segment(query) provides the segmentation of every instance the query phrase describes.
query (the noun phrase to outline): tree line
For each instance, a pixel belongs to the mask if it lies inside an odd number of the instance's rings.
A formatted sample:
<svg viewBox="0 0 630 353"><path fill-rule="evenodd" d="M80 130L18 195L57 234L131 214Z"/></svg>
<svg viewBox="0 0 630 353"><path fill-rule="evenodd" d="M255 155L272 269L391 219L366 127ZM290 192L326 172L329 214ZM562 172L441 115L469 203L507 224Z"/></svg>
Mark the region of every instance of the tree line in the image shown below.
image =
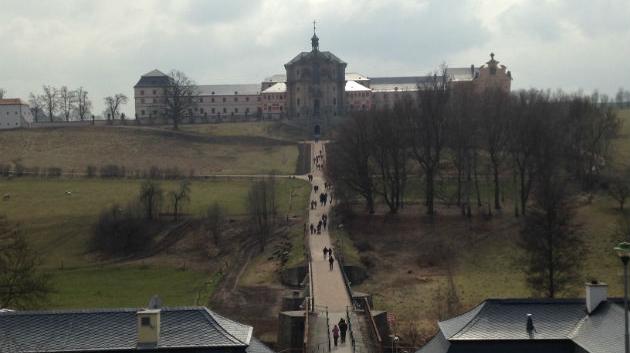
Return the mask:
<svg viewBox="0 0 630 353"><path fill-rule="evenodd" d="M524 270L529 287L537 294L553 298L568 288L579 278L585 248L581 228L574 218L578 192L606 188L618 200L621 209L630 193L630 186L624 178L629 172L612 169L611 143L622 125L613 106L596 94L589 96L531 89L513 92L490 88L480 92L471 87L450 82L446 69L414 93L405 94L388 109L354 113L339 128L333 142L328 145L327 177L334 182L337 198L350 203L358 197L364 200L367 212L375 213L375 198L381 199L390 214L396 214L403 207L410 177L417 176L422 181L424 210L431 217L436 214L436 202L448 199L460 208L462 216L471 218L474 208L487 217L505 208L505 186L511 184L514 191L513 204L514 215L521 218L518 245L523 251L517 260ZM484 180L493 196L483 200L480 185Z"/></svg>
<svg viewBox="0 0 630 353"><path fill-rule="evenodd" d="M88 91L81 87L73 90L65 86L58 87L47 85L43 85L41 93L30 93L28 102L35 122L42 122L44 119L53 122L60 120L68 122L71 121L87 121L95 119L92 102L88 95ZM109 121L117 119L125 120L125 114L120 112L122 106L128 102L128 97L122 93L118 93L104 98L105 110L103 115Z"/></svg>
<svg viewBox="0 0 630 353"><path fill-rule="evenodd" d="M559 169L582 190L591 190L600 184L604 176L605 167L611 165L611 142L618 132L621 124L614 109L608 105L599 104L598 97L593 97L537 90L520 91L511 93L496 89L488 89L480 93L469 86L458 86L447 80L445 71L442 76L436 76L416 93L405 94L388 110L358 112L351 115L337 130L334 142L327 147L330 153L326 174L343 194L358 195L364 199L368 212L374 213L374 197L380 197L393 215L403 207L409 179L415 175L423 180L424 203L427 214L432 215L436 212L436 200L445 197L437 190L440 180L454 180L454 189L450 195L465 215L470 216L475 205L479 208L484 207L490 214L505 207L504 184L511 179L517 191L514 213L518 216L527 212L528 201L538 179L544 174ZM480 184L482 177L491 180L492 200L483 203Z"/></svg>

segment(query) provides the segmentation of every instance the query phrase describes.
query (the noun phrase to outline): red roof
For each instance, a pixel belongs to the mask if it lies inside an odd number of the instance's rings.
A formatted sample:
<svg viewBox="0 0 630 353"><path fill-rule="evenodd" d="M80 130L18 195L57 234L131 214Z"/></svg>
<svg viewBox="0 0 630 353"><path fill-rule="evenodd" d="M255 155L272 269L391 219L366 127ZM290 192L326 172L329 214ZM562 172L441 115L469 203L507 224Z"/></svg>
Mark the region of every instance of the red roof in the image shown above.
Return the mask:
<svg viewBox="0 0 630 353"><path fill-rule="evenodd" d="M22 102L21 99L17 98L13 98L9 99L0 99L0 105L26 105L26 103Z"/></svg>

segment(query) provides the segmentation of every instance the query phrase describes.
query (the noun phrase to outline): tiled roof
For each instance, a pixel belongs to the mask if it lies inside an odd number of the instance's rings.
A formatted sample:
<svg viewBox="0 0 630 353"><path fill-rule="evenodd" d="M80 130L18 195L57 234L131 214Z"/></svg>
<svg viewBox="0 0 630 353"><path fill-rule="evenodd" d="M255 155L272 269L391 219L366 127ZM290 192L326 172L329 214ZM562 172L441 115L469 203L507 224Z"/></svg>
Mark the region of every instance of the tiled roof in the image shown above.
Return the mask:
<svg viewBox="0 0 630 353"><path fill-rule="evenodd" d="M559 342L565 345L578 345L586 352L610 353L623 351L623 306L614 299L603 302L591 314L587 314L584 299L489 299L468 312L456 317L438 323L440 330L432 340L418 351L418 353L447 353L465 351L464 346L469 348L473 345L488 344L483 352L503 352L509 347L524 347L533 342L549 342L548 345L537 345L539 353L555 350ZM531 334L526 330L527 314L531 314L535 330Z"/></svg>
<svg viewBox="0 0 630 353"><path fill-rule="evenodd" d="M165 86L169 84L170 77L156 69L141 76L140 80L137 83L133 88L146 87L156 87Z"/></svg>
<svg viewBox="0 0 630 353"><path fill-rule="evenodd" d="M102 309L104 310L0 312L0 352L68 352L118 350L135 350L137 342L136 314L139 309ZM238 323L223 317L203 307L183 307L179 308L161 308L160 338L156 350L171 348L193 348L209 352L217 348L236 348L240 347L250 353L271 353L272 351L252 337L252 327Z"/></svg>
<svg viewBox="0 0 630 353"><path fill-rule="evenodd" d="M531 313L536 331L532 337L536 339L566 339L580 321L585 316L585 306L583 300L555 300L551 301L537 300L491 300L486 301L481 307L476 314L467 316L468 323L457 332L451 335L444 333L450 340L510 340L531 339L526 329L527 315Z"/></svg>
<svg viewBox="0 0 630 353"><path fill-rule="evenodd" d="M260 93L261 84L226 84L224 85L197 85L198 89L199 95L256 95Z"/></svg>
<svg viewBox="0 0 630 353"><path fill-rule="evenodd" d="M10 98L6 99L0 99L0 105L27 105L21 99L17 98Z"/></svg>
<svg viewBox="0 0 630 353"><path fill-rule="evenodd" d="M370 86L374 92L410 91L417 91L420 86L432 79L432 76L409 76L405 77L370 77Z"/></svg>
<svg viewBox="0 0 630 353"><path fill-rule="evenodd" d="M317 58L322 59L340 64L347 64L329 51L312 51L310 52L302 52L288 62L285 66L291 65L304 60L311 60Z"/></svg>
<svg viewBox="0 0 630 353"><path fill-rule="evenodd" d="M571 338L578 345L588 352L598 352L607 353L622 352L624 318L623 305L619 305L608 302L604 302L598 307L593 315L585 316L576 330L572 333Z"/></svg>

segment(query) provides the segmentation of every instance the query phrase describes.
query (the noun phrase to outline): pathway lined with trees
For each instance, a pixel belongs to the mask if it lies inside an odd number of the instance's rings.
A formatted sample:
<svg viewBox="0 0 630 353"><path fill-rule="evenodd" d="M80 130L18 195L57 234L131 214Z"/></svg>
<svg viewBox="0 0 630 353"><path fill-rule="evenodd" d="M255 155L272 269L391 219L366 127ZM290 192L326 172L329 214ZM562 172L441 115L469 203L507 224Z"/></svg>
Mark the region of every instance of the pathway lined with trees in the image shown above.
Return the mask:
<svg viewBox="0 0 630 353"><path fill-rule="evenodd" d="M332 249L333 247L327 227L322 227L321 234L308 234L311 263L311 271L315 309L323 319L324 311L328 311L329 324L331 330L342 318L346 319L346 309L352 305L337 258L334 248L331 254L334 260L332 270L330 268L329 258L323 252L324 248ZM319 194L329 192L325 190L325 179L322 171L317 168L314 161L314 157L321 153L321 164L326 164L325 144L321 142L312 143L311 153L312 173L313 177L311 190L312 200L317 202L317 206L309 211L309 223L316 227L323 215L328 215L331 208L331 202L321 205L319 201ZM352 345L349 332L345 343L340 342L336 348L331 335L331 349L341 353L352 352ZM316 336L325 337L322 332L318 332ZM318 186L318 192L313 191L314 186Z"/></svg>

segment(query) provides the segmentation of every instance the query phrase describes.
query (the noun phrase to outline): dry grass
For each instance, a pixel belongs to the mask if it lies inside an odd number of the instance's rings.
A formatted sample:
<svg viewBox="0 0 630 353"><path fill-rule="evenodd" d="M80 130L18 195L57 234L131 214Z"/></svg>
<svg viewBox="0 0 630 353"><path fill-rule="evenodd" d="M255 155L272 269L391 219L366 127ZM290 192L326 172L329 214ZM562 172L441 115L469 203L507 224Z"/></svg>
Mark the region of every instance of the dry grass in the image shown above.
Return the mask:
<svg viewBox="0 0 630 353"><path fill-rule="evenodd" d="M452 270L457 295L461 303L461 310L468 310L486 298L527 297L532 295L524 281L523 269L518 260L520 251L516 244L519 227L518 221L510 214L496 217L490 222L477 219L469 223L454 210L442 209L435 223L429 223L422 215L422 209L408 209L394 220L385 221L382 216L361 216L346 225L354 241L368 241L373 249L360 253L360 257L369 257L375 265L368 280L355 289L373 294L376 308L396 314L399 330L414 324L423 332L429 333L436 329L436 321L441 318L437 308L444 302L443 291L448 278L448 268ZM615 203L603 194L598 194L591 204L580 207L576 218L583 224L584 238L589 249L582 273L582 280L563 295L571 297L583 297L583 283L593 278L609 283L611 295L621 295L622 288L619 263L611 249L614 243L612 235L619 212L615 210Z"/></svg>
<svg viewBox="0 0 630 353"><path fill-rule="evenodd" d="M298 151L296 145L290 142L255 136L210 136L188 132L177 132L153 128L125 127L106 127L73 127L4 131L0 132L0 163L10 163L17 161L28 167L61 167L65 173L71 172L84 173L89 164L98 167L110 164L120 165L131 171L139 170L144 172L154 166L161 168L178 168L186 176L193 170L197 175L216 174L256 174L267 173L274 170L282 174L294 174Z"/></svg>

